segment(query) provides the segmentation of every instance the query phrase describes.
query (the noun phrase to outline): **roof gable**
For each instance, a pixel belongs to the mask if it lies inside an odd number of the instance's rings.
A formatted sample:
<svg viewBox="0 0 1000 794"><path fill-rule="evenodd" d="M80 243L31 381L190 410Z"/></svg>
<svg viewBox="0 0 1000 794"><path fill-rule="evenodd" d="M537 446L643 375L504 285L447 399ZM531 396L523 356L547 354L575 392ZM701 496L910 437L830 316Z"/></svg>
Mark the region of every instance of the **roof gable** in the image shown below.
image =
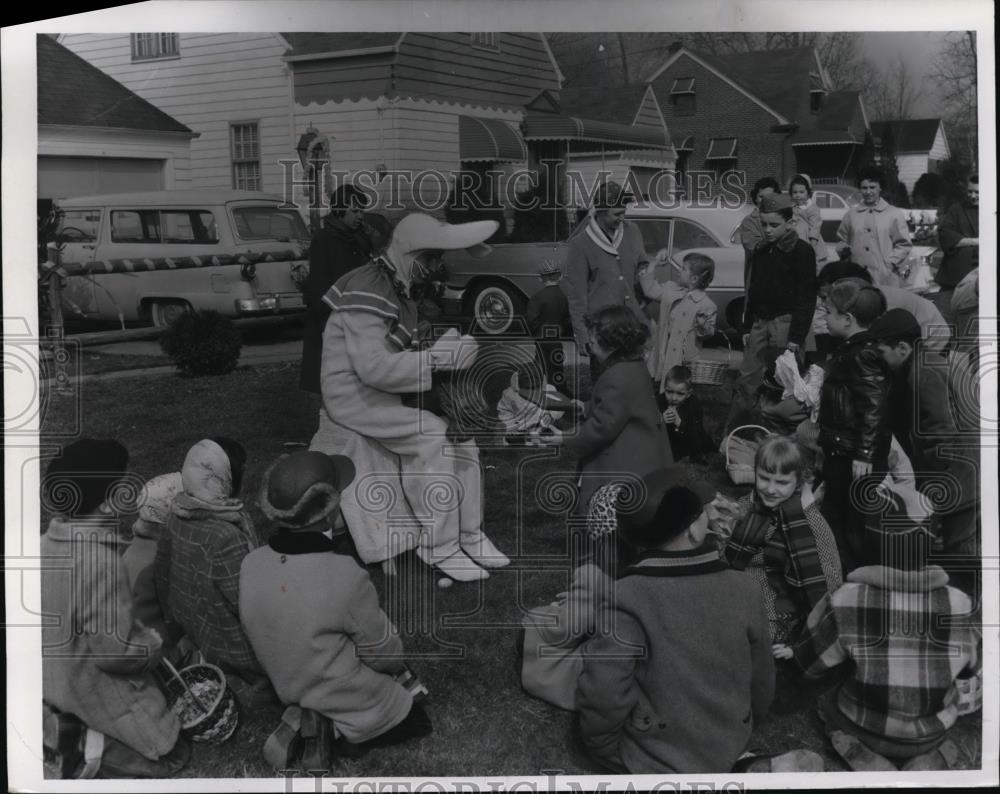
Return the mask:
<svg viewBox="0 0 1000 794"><path fill-rule="evenodd" d="M37 40L37 87L38 95L37 116L39 125L65 125L195 134L192 130L135 93L59 43L50 35L38 35Z"/></svg>
<svg viewBox="0 0 1000 794"><path fill-rule="evenodd" d="M568 115L629 125L633 122L646 94L646 87L643 83L627 86L610 86L603 90L597 90L591 85L575 86L567 85L560 91L559 100L561 112Z"/></svg>
<svg viewBox="0 0 1000 794"><path fill-rule="evenodd" d="M897 152L902 153L906 152L923 153L930 152L933 147L941 122L940 118L925 119L889 120L873 122L871 126L873 134L878 137L885 137L887 130L891 127L892 134Z"/></svg>
<svg viewBox="0 0 1000 794"><path fill-rule="evenodd" d="M808 93L810 89L810 73L816 73L817 62L814 48L804 47L730 54L721 56L701 54L703 58L716 65L718 69L743 86L751 93L790 121L802 121L804 111L808 113Z"/></svg>

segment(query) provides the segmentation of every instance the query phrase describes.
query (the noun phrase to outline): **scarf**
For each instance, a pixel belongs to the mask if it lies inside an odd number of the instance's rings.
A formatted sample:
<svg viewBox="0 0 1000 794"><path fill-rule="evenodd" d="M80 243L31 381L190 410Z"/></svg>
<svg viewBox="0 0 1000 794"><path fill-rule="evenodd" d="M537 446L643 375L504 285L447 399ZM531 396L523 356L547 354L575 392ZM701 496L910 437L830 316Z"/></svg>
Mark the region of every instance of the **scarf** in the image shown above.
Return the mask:
<svg viewBox="0 0 1000 794"><path fill-rule="evenodd" d="M800 501L796 496L788 500L773 511L762 505L754 493L750 511L746 518L734 531L726 547L725 554L730 566L738 570L744 570L754 555L765 548L768 530L773 523L784 540L788 551L783 571L779 574L791 592L804 596L810 609L827 594L827 585L813 533Z"/></svg>
<svg viewBox="0 0 1000 794"><path fill-rule="evenodd" d="M611 240L609 241L604 231L597 222L596 217L592 215L587 222L586 233L597 246L606 252L616 256L624 235L624 222L617 227Z"/></svg>

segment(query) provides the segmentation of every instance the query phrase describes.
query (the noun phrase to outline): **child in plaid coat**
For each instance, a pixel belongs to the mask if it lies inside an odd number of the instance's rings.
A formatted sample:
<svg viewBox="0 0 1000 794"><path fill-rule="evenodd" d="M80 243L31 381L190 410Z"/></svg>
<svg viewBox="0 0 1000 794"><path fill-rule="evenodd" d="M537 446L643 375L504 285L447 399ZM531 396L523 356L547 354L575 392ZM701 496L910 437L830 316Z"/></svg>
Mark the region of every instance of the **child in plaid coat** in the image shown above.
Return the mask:
<svg viewBox="0 0 1000 794"><path fill-rule="evenodd" d="M821 711L833 746L854 770L893 771L899 763L904 770L951 769L959 752L946 735L955 723L961 706L957 680L980 669L980 631L971 617L970 597L948 584L948 576L942 568L926 563L932 543L928 514L917 493L899 488L883 494L884 509L867 522L866 546L875 564L855 569L840 589L825 596L810 613L803 636L798 645L775 654L794 658L808 677L818 678L842 664L849 663L852 672Z"/></svg>

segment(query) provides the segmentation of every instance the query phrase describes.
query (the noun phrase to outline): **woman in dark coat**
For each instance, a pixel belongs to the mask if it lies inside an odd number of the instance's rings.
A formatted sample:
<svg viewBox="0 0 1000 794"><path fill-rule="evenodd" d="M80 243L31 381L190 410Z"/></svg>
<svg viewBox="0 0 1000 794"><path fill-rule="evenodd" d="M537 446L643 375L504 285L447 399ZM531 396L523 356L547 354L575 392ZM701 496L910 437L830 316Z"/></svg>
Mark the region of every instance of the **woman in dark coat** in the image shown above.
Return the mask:
<svg viewBox="0 0 1000 794"><path fill-rule="evenodd" d="M372 244L362 225L363 217L362 210L368 206L367 197L354 186L345 184L338 187L331 196L331 212L324 218L323 227L311 241L309 274L303 285L303 295L306 306L300 384L302 390L320 394L320 367L323 331L330 313L330 307L322 300L328 289L344 274L366 263L372 255Z"/></svg>
<svg viewBox="0 0 1000 794"><path fill-rule="evenodd" d="M629 308L619 305L602 308L586 318L591 351L601 366L601 373L593 387L585 418L572 435L544 437L551 443L561 443L580 461L580 484L575 515L585 517L591 497L598 488L609 483L640 478L673 462L667 430L649 382L649 373L642 355L649 338L649 329Z"/></svg>

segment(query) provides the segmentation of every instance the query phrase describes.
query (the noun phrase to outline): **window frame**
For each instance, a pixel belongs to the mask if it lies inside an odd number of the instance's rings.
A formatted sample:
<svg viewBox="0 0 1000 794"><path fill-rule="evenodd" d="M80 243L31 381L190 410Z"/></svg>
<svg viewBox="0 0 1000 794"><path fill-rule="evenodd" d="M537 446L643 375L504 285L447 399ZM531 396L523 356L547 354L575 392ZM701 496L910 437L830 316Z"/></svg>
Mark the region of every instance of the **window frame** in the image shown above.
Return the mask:
<svg viewBox="0 0 1000 794"><path fill-rule="evenodd" d="M177 59L181 58L179 33L130 33L131 62L139 62ZM153 55L139 55L139 36L155 36L158 53ZM163 52L163 37L169 37L173 45L173 51Z"/></svg>
<svg viewBox="0 0 1000 794"><path fill-rule="evenodd" d="M253 192L262 192L263 186L261 147L260 119L229 122L229 135L232 185L234 190L245 190ZM256 154L255 158L242 157L238 158L236 148L236 130L241 127L253 127L255 138ZM240 166L244 166L250 164L256 164L256 174L257 188L240 186L238 178L238 171Z"/></svg>
<svg viewBox="0 0 1000 794"><path fill-rule="evenodd" d="M218 220L214 211L208 208L121 207L108 209L109 229L109 242L118 245L128 245L205 246L218 245L221 241ZM216 234L214 240L196 240L193 235L194 227L192 223L192 240L165 239L165 230L164 215L169 213L190 215L194 214L211 216L212 222L211 226L206 228L214 227ZM143 216L155 214L156 222L157 238L145 238L141 239L129 238L120 238L116 236L115 222L115 215L121 213L134 213L138 215L140 224L144 230L147 225L143 220Z"/></svg>

